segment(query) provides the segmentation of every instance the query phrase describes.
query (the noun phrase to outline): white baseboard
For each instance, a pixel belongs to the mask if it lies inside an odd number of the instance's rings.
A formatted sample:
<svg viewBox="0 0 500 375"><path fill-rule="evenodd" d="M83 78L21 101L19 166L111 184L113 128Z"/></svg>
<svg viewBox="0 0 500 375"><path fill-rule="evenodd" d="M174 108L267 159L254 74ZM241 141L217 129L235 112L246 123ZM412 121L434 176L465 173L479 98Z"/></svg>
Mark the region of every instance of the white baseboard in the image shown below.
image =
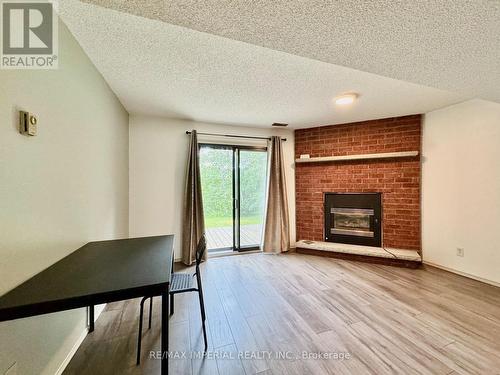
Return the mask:
<svg viewBox="0 0 500 375"><path fill-rule="evenodd" d="M84 340L88 333L89 328L85 326L85 328L75 342L71 349L68 353L64 360L56 371L55 375L62 375L65 369ZM96 321L106 306L106 304L95 306L94 317L94 322Z"/></svg>
<svg viewBox="0 0 500 375"><path fill-rule="evenodd" d="M62 374L81 344L84 340L88 333L88 327L86 327L76 341L64 360L59 367L56 372L55 375L60 375Z"/></svg>
<svg viewBox="0 0 500 375"><path fill-rule="evenodd" d="M427 265L435 267L452 273L458 274L458 275L473 279L484 283L498 287L500 287L500 283L490 280L479 277L465 272L460 271L431 262L424 260L423 263Z"/></svg>

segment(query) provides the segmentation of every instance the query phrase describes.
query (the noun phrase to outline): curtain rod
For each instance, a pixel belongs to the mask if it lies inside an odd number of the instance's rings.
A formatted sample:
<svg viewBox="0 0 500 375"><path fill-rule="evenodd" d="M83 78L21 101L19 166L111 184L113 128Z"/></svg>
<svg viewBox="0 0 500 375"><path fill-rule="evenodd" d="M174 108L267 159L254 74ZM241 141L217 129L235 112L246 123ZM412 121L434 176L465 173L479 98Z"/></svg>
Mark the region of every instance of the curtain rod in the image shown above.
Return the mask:
<svg viewBox="0 0 500 375"><path fill-rule="evenodd" d="M250 136L235 135L227 134L221 134L207 133L197 132L197 134L201 135L216 136L227 137L238 138L257 139L262 139L269 140L272 138L268 137ZM186 131L186 134L191 134L191 131ZM288 140L285 138L280 139L283 141L284 141Z"/></svg>

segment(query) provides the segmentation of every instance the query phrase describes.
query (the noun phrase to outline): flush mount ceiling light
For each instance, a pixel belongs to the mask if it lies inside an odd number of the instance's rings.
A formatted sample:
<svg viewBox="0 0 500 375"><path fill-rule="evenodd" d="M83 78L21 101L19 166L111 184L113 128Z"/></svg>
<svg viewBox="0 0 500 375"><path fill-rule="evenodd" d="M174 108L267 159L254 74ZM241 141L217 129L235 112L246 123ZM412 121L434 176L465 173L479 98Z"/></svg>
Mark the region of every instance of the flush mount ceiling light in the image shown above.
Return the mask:
<svg viewBox="0 0 500 375"><path fill-rule="evenodd" d="M349 94L344 94L336 97L334 100L335 104L343 106L344 105L349 105L353 103L358 97L359 95L356 93L347 93Z"/></svg>

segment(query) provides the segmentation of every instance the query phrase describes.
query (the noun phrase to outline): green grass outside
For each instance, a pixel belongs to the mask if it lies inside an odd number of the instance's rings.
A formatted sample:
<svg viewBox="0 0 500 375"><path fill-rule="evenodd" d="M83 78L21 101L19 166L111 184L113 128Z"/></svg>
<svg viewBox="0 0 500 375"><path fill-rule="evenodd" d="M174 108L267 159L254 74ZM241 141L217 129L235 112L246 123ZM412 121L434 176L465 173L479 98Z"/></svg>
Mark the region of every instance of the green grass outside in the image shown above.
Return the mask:
<svg viewBox="0 0 500 375"><path fill-rule="evenodd" d="M232 226L232 217L205 217L205 228L223 227ZM263 219L260 215L253 216L241 216L241 225L258 224L262 223Z"/></svg>

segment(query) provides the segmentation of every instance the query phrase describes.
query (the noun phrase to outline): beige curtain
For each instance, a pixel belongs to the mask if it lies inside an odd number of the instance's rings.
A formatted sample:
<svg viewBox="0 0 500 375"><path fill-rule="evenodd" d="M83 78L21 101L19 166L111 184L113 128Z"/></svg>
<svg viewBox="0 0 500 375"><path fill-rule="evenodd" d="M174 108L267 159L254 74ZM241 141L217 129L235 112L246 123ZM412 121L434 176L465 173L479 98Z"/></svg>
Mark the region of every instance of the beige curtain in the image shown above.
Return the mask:
<svg viewBox="0 0 500 375"><path fill-rule="evenodd" d="M184 264L191 265L195 259L196 248L199 241L205 230L203 209L199 159L199 154L196 130L192 130L191 134L188 159L184 201L183 220L182 247L182 260Z"/></svg>
<svg viewBox="0 0 500 375"><path fill-rule="evenodd" d="M281 137L276 136L272 136L269 145L268 178L268 188L267 192L265 220L262 249L264 252L277 253L288 251L290 242L289 237L288 205L286 187L284 166Z"/></svg>

